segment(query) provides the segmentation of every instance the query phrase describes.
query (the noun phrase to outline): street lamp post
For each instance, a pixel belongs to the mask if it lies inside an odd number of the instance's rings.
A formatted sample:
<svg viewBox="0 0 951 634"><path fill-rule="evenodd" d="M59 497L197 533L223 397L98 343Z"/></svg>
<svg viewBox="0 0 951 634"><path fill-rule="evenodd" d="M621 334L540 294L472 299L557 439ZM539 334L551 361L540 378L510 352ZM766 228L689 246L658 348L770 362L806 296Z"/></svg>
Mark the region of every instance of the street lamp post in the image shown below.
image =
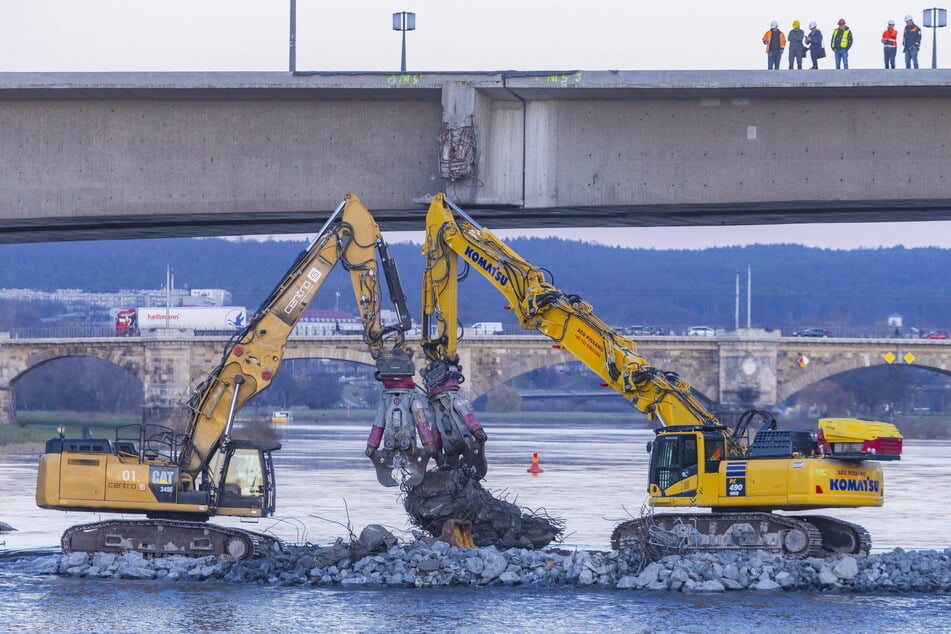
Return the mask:
<svg viewBox="0 0 951 634"><path fill-rule="evenodd" d="M289 71L293 74L296 70L296 0L290 0L290 13L289 36Z"/></svg>
<svg viewBox="0 0 951 634"><path fill-rule="evenodd" d="M403 11L392 14L392 26L393 30L402 31L402 45L401 68L401 72L406 72L406 31L410 31L415 30L415 13Z"/></svg>
<svg viewBox="0 0 951 634"><path fill-rule="evenodd" d="M930 8L923 10L923 26L934 29L933 30L932 70L937 68L936 43L936 33L938 28L947 26L947 11L942 8Z"/></svg>

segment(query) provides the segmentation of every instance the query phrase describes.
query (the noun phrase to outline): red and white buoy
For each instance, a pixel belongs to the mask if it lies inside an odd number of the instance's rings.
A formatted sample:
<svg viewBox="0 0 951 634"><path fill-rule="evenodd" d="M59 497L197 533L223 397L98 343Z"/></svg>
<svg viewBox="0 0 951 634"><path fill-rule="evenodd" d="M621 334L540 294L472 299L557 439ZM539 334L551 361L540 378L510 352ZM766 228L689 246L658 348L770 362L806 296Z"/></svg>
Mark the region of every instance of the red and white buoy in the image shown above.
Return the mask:
<svg viewBox="0 0 951 634"><path fill-rule="evenodd" d="M543 472L543 470L539 464L539 457L537 452L533 452L532 464L527 470L527 472L536 475Z"/></svg>

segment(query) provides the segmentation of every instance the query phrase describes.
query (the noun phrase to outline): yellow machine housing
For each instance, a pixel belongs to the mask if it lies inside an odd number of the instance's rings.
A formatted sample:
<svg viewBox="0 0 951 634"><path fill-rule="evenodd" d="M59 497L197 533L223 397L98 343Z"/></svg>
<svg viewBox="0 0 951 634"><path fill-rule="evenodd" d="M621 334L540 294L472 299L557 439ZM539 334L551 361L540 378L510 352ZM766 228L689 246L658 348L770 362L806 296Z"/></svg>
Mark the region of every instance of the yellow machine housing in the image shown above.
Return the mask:
<svg viewBox="0 0 951 634"><path fill-rule="evenodd" d="M659 507L705 507L714 509L803 510L826 508L881 506L884 500L884 482L882 468L877 462L842 459L817 453L818 444L809 432L780 430L759 432L746 455L724 458L724 430L707 427L694 429L666 428L658 431L658 438L652 443L648 490L650 506Z"/></svg>
<svg viewBox="0 0 951 634"><path fill-rule="evenodd" d="M170 429L154 425L121 427L117 433L120 438L124 431L141 430L150 455L141 455L134 440L111 441L101 438L55 438L47 441L46 450L40 458L37 480L36 503L40 508L143 514L152 517L188 516L194 519L207 518L211 515L254 517L270 516L275 505L271 452L280 448L280 443L232 440L225 456L218 454L214 458L215 471L226 474L214 496L211 490L196 490L191 486L180 486L182 472L173 460L174 450L171 444L159 440ZM160 453L158 448L164 446L169 453Z"/></svg>

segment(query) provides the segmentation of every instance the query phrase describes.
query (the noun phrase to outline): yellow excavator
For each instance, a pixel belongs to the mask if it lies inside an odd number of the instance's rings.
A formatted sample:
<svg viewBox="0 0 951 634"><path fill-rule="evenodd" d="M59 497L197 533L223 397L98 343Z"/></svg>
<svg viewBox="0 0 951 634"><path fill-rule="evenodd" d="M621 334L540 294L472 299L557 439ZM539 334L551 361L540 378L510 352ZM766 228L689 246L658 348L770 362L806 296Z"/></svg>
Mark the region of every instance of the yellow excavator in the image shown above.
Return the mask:
<svg viewBox="0 0 951 634"><path fill-rule="evenodd" d="M900 459L903 438L893 424L855 419L822 419L817 430L780 430L768 411L746 411L732 428L724 424L695 396L688 382L674 372L661 370L640 355L634 341L617 333L594 314L592 306L577 295L566 294L549 283L541 269L530 264L440 193L431 200L426 222L422 347L429 362L423 376L450 376L442 385L458 385L457 294L459 259L485 277L506 298L523 328L547 335L591 369L659 427L648 449L651 453L647 492L650 507L710 509L706 512L653 513L617 525L611 539L614 548L659 545L685 551L765 550L791 557L807 557L831 551L843 553L868 552L872 539L861 526L826 516L778 514L773 511L808 511L824 508L880 507L884 502L884 477L879 461ZM479 452L474 467L485 470L485 454Z"/></svg>
<svg viewBox="0 0 951 634"><path fill-rule="evenodd" d="M227 343L220 364L195 382L185 404L189 416L184 434L162 425L138 424L118 427L113 438L68 438L61 435L48 441L39 462L35 500L39 507L62 510L145 515L148 519L115 519L72 527L62 536L63 551L137 551L149 554L224 555L238 560L277 546L277 541L264 534L207 523L214 516L267 517L275 512L275 486L272 453L281 447L278 442L244 440L232 436L236 414L247 401L270 385L279 369L288 337L337 263L349 272L363 324L363 337L376 364L376 378L384 384L381 405L366 447L382 483L395 486L394 472L410 484L420 482L436 445L427 421L425 399L414 382L416 369L403 335L412 325L396 268L374 219L355 195L347 195L246 326ZM384 327L380 315L381 296L379 272L382 267L399 322Z"/></svg>

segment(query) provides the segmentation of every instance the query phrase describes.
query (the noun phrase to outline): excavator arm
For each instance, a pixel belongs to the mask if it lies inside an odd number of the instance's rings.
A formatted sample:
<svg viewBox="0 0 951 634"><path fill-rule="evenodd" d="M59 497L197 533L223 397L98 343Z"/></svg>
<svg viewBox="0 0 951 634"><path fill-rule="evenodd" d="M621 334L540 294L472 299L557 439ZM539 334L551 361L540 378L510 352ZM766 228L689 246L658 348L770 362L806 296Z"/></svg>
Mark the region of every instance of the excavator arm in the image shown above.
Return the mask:
<svg viewBox="0 0 951 634"><path fill-rule="evenodd" d="M535 330L549 337L571 353L651 419L667 426L720 424L692 393L688 382L675 373L662 371L640 356L633 341L620 335L594 314L591 305L578 296L565 293L548 283L542 270L526 261L442 194L437 194L432 200L427 214L424 253L426 260L423 295L423 339L421 344L428 362L424 375L444 376L458 370L457 301L458 258L483 275L509 302L524 329ZM425 385L430 395L441 386L438 380Z"/></svg>
<svg viewBox="0 0 951 634"><path fill-rule="evenodd" d="M830 550L841 553L866 553L872 544L866 529L831 517L777 515L772 510L799 511L828 507L839 508L882 506L884 481L881 468L868 461L899 459L902 439L895 425L854 419L820 420L818 435L810 430L776 429L776 421L768 411L750 410L742 415L734 429L721 424L693 394L688 383L677 374L660 370L638 354L635 342L618 334L594 314L591 305L578 296L566 294L549 283L542 270L528 263L441 194L433 197L427 217L423 347L428 363L423 378L453 375L458 369L456 318L458 258L485 276L508 300L523 328L541 332L569 351L642 412L662 426L651 445L648 485L650 507L709 507L716 513L654 513L619 524L612 534L613 547L656 548L665 541L679 551L767 550L793 557L815 556ZM426 385L431 399L441 383L436 380ZM751 443L747 437L758 426Z"/></svg>
<svg viewBox="0 0 951 634"><path fill-rule="evenodd" d="M405 346L404 333L412 326L395 267L376 222L355 195L348 194L306 249L298 257L279 284L251 318L247 327L233 338L226 347L220 364L200 380L185 404L190 413L179 463L182 472L193 479L210 468L214 454L229 443L236 413L248 400L268 387L279 369L289 336L334 267L339 263L348 271L363 324L363 337L377 366L376 378L384 384L383 404L372 432L368 455L374 454L384 439L388 448L401 448L396 452L381 452L374 460L381 483L384 479L379 470L398 468L408 469L421 481L426 462L433 451L431 433L425 424L422 437L423 449L416 449L414 426L409 421L424 422L423 411L413 380L415 369L411 353ZM380 317L381 292L377 259L378 254L399 319L398 324L383 326Z"/></svg>

